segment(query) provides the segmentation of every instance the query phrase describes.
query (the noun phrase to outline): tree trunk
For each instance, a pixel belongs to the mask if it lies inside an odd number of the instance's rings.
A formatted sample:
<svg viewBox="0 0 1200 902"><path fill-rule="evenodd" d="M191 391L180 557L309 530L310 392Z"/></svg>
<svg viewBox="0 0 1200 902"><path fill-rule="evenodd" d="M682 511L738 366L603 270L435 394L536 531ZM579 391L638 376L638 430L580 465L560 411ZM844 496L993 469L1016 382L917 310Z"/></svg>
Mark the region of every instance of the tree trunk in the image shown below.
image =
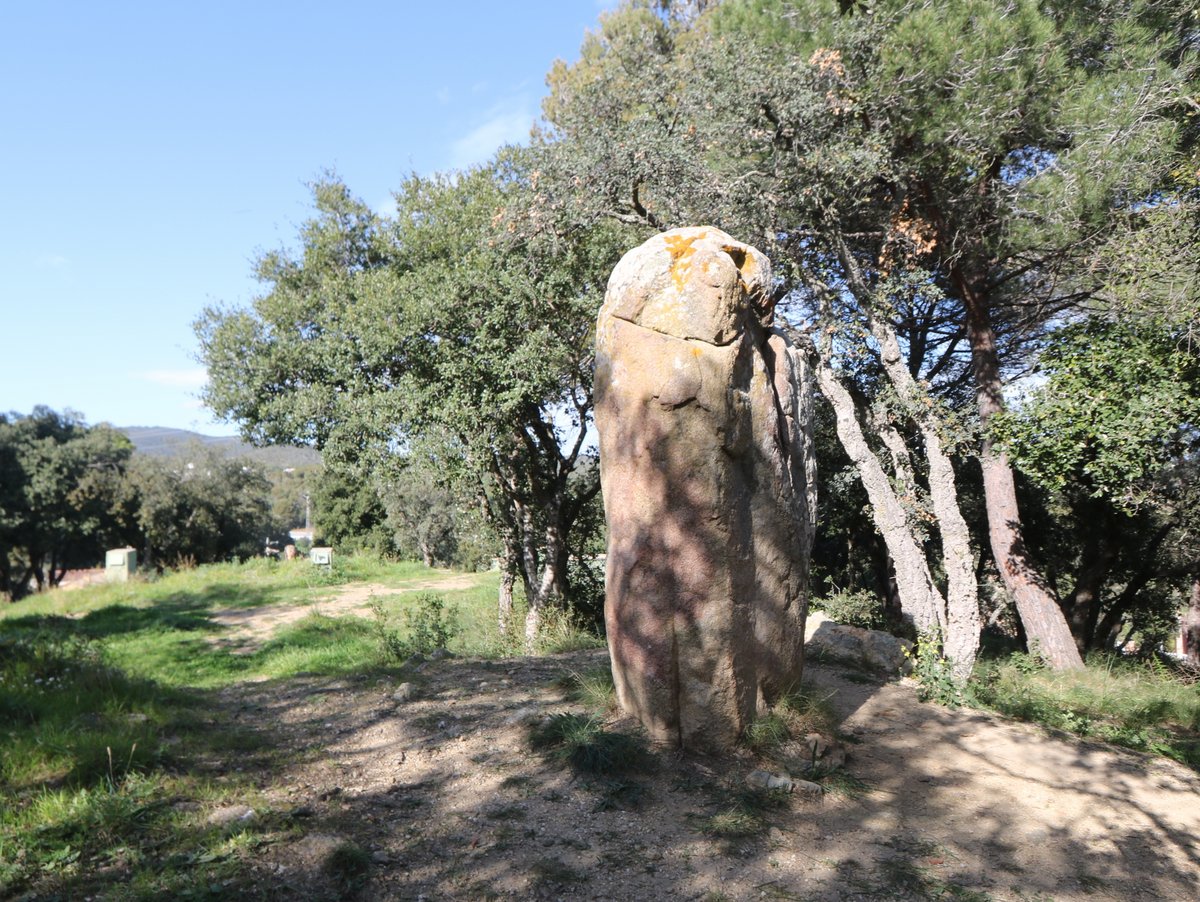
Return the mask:
<svg viewBox="0 0 1200 902"><path fill-rule="evenodd" d="M847 389L842 385L826 360L817 354L816 371L818 385L834 409L839 440L854 464L870 501L873 519L895 563L896 578L903 612L921 632L942 631L945 605L934 584L923 549L919 546L907 521L907 516L878 458L869 446L858 418L857 405Z"/></svg>
<svg viewBox="0 0 1200 902"><path fill-rule="evenodd" d="M982 627L980 618L974 556L971 550L969 530L959 505L953 463L943 447L933 406L904 363L898 340L892 327L880 319L870 307L865 307L869 328L878 343L885 371L906 408L905 412L918 427L925 445L930 496L940 535L947 582L942 654L950 661L955 681L965 682L971 675L979 646ZM884 430L885 441L898 463L897 473L915 489L915 482L906 447L898 433L888 425Z"/></svg>
<svg viewBox="0 0 1200 902"><path fill-rule="evenodd" d="M1200 571L1193 576L1191 597L1188 611L1184 615L1182 622L1181 636L1183 645L1182 652L1190 663L1200 666Z"/></svg>
<svg viewBox="0 0 1200 902"><path fill-rule="evenodd" d="M1080 569L1071 594L1067 614L1076 645L1081 655L1090 650L1098 621L1101 591L1115 555L1115 550L1103 536L1090 536L1082 557Z"/></svg>
<svg viewBox="0 0 1200 902"><path fill-rule="evenodd" d="M502 638L508 634L512 621L514 603L513 592L518 564L519 552L515 539L510 530L504 530L504 555L501 567L501 576L498 593L498 621L499 633Z"/></svg>
<svg viewBox="0 0 1200 902"><path fill-rule="evenodd" d="M957 681L964 682L970 678L979 648L982 628L979 606L974 556L971 550L969 529L959 509L955 477L951 460L944 452L935 433L923 429L929 463L929 480L931 497L942 540L943 563L947 578L947 622L943 653L951 662L952 673Z"/></svg>
<svg viewBox="0 0 1200 902"><path fill-rule="evenodd" d="M984 293L976 284L956 270L956 281L966 304L968 338L971 348L979 414L984 433L980 455L991 549L1004 583L1015 603L1031 644L1056 669L1082 668L1083 663L1063 613L1033 565L1023 538L1013 472L1005 454L997 448L988 433L991 419L1003 410L1002 385L994 333Z"/></svg>
<svg viewBox="0 0 1200 902"><path fill-rule="evenodd" d="M498 595L498 626L501 637L507 635L512 620L514 600L513 593L515 578L513 570L506 565L501 574Z"/></svg>

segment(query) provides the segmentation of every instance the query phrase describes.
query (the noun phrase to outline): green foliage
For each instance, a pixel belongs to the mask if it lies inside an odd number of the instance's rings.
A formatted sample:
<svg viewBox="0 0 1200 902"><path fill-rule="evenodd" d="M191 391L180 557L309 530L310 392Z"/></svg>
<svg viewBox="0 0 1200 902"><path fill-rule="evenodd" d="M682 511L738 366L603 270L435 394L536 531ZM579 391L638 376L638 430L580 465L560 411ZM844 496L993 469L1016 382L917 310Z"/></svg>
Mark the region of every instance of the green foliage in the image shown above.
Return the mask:
<svg viewBox="0 0 1200 902"><path fill-rule="evenodd" d="M950 707L957 707L966 701L964 685L955 679L950 661L944 656L941 635L934 633L923 633L918 636L914 650L905 649L905 656L912 661L912 676L918 684L918 697L923 701L930 701Z"/></svg>
<svg viewBox="0 0 1200 902"><path fill-rule="evenodd" d="M387 513L374 484L368 479L363 479L342 468L332 466L326 468L317 481L312 494L314 513L314 527L318 536L338 551L371 553L376 555L391 553L394 549L391 532L386 525Z"/></svg>
<svg viewBox="0 0 1200 902"><path fill-rule="evenodd" d="M1151 664L1098 655L1089 658L1086 670L1071 673L1053 672L1026 655L1017 655L981 666L970 688L973 700L1003 714L1091 738L1173 758L1200 771L1200 693L1168 672Z"/></svg>
<svg viewBox="0 0 1200 902"><path fill-rule="evenodd" d="M196 443L178 457L136 457L129 469L129 492L136 506L135 519L145 550L144 565L162 567L248 558L263 553L266 543L281 530L271 514L271 485L261 466L242 459L224 457L219 450Z"/></svg>
<svg viewBox="0 0 1200 902"><path fill-rule="evenodd" d="M812 607L823 612L835 622L866 629L885 630L892 626L878 595L868 590L846 590L837 591L811 601Z"/></svg>
<svg viewBox="0 0 1200 902"><path fill-rule="evenodd" d="M69 411L60 414L39 405L28 415L0 414L0 598L20 598L32 582L38 588L56 585L66 567L93 566L113 544L124 544L130 533L124 477L133 449L128 439L105 424L88 428L79 415Z"/></svg>
<svg viewBox="0 0 1200 902"><path fill-rule="evenodd" d="M812 733L833 736L836 730L837 720L829 701L829 696L818 695L811 687L801 687L780 697L767 712L757 717L747 729L744 739L748 747L760 756L769 758L775 755L790 740L800 739Z"/></svg>
<svg viewBox="0 0 1200 902"><path fill-rule="evenodd" d="M371 869L371 858L369 852L357 844L347 841L339 844L330 852L325 862L325 867L328 874L335 879L343 890L352 891L360 887L365 881Z"/></svg>
<svg viewBox="0 0 1200 902"><path fill-rule="evenodd" d="M613 676L610 666L582 672L571 672L564 681L565 687L570 698L594 712L603 715L615 710L617 706Z"/></svg>
<svg viewBox="0 0 1200 902"><path fill-rule="evenodd" d="M761 836L770 828L769 815L773 812L786 809L789 803L789 795L786 790L741 786L735 789L722 789L715 793L719 811L699 822L701 831L710 836L729 840Z"/></svg>
<svg viewBox="0 0 1200 902"><path fill-rule="evenodd" d="M444 598L440 595L426 592L419 595L414 599L412 606L406 609L405 618L408 629L410 643L415 651L427 653L439 648L445 648L459 631L457 610L452 606L447 608Z"/></svg>
<svg viewBox="0 0 1200 902"><path fill-rule="evenodd" d="M1184 337L1150 323L1123 322L1094 317L1057 331L1039 361L1047 380L1032 392L1021 407L1005 418L999 432L1019 467L1045 487L1059 491L1069 488L1132 510L1148 495L1151 482L1168 463L1185 455L1196 441L1196 429L1200 421L1200 358Z"/></svg>
<svg viewBox="0 0 1200 902"><path fill-rule="evenodd" d="M513 562L528 560L516 552L527 529L531 543L568 542L580 507L599 491L596 477L580 485L571 476L588 455L580 441L590 422L592 326L608 274L622 246L619 227L609 222L582 229L555 221L554 209L531 209L529 188L540 177L525 154L511 149L490 164L452 177L409 178L396 193L397 217L384 221L332 177L314 185L316 216L301 229L302 252L267 254L258 266L266 291L250 310L207 310L196 325L211 378L207 401L218 413L238 422L253 439L312 443L326 452L326 461L355 474L364 492L390 486L372 485L365 473L418 442L438 446L438 482L455 483L483 506ZM393 498L393 509L428 561L446 555L444 523L420 523L413 515L419 500ZM528 595L541 590L540 572L521 572ZM564 571L552 585L550 602L567 596ZM543 547L539 560L559 560L560 547ZM563 429L559 412L567 412L572 426Z"/></svg>

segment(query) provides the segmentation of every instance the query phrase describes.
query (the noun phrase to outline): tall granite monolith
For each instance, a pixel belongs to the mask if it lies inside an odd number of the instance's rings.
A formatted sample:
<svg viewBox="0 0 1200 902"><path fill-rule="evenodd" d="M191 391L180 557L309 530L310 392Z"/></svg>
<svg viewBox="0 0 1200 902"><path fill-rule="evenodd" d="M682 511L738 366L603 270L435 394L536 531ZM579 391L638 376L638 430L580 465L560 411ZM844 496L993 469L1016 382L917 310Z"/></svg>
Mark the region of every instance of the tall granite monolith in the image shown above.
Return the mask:
<svg viewBox="0 0 1200 902"><path fill-rule="evenodd" d="M812 452L803 435L810 402L801 389L800 358L771 326L774 306L770 265L765 255L714 228L685 228L658 235L624 256L612 274L598 322L595 392L601 475L609 537L606 570L606 625L618 698L623 708L641 721L656 741L685 747L717 750L732 745L766 703L798 682L801 674L814 503Z"/></svg>

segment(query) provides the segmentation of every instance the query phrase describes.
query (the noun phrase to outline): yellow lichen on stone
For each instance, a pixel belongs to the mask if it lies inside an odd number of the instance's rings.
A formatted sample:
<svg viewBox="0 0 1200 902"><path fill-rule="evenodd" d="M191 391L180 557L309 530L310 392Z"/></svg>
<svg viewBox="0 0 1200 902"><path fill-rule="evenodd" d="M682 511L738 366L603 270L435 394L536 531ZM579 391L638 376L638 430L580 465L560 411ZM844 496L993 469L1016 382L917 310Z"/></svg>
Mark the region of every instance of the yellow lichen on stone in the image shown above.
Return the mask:
<svg viewBox="0 0 1200 902"><path fill-rule="evenodd" d="M671 276L677 290L682 291L686 282L691 265L690 259L695 252L694 242L703 238L708 233L701 231L689 236L673 235L664 236L664 242L672 258L671 267Z"/></svg>

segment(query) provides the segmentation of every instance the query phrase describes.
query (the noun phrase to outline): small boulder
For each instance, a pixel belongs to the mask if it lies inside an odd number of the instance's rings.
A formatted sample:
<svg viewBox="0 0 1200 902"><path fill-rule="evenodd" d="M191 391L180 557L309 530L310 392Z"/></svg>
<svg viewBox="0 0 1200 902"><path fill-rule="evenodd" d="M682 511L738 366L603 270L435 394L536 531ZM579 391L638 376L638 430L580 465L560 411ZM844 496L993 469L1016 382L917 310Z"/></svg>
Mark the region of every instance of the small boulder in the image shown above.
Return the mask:
<svg viewBox="0 0 1200 902"><path fill-rule="evenodd" d="M775 774L762 770L752 770L746 777L746 783L751 786L757 788L771 790L777 789L791 792L796 784L788 774Z"/></svg>
<svg viewBox="0 0 1200 902"><path fill-rule="evenodd" d="M218 808L211 812L205 820L210 826L220 826L224 827L239 824L245 824L254 820L256 816L255 811L247 805L231 805Z"/></svg>
<svg viewBox="0 0 1200 902"><path fill-rule="evenodd" d="M825 621L807 639L806 651L817 658L863 668L889 676L908 672L911 668L911 662L905 654L906 649L911 650L913 643L884 632L859 628Z"/></svg>
<svg viewBox="0 0 1200 902"><path fill-rule="evenodd" d="M820 798L824 792L824 788L819 784L811 781L803 780L796 780L794 783L794 792L799 795L809 798Z"/></svg>
<svg viewBox="0 0 1200 902"><path fill-rule="evenodd" d="M392 696L393 700L399 703L410 701L414 696L414 688L410 682L405 682L398 685Z"/></svg>

